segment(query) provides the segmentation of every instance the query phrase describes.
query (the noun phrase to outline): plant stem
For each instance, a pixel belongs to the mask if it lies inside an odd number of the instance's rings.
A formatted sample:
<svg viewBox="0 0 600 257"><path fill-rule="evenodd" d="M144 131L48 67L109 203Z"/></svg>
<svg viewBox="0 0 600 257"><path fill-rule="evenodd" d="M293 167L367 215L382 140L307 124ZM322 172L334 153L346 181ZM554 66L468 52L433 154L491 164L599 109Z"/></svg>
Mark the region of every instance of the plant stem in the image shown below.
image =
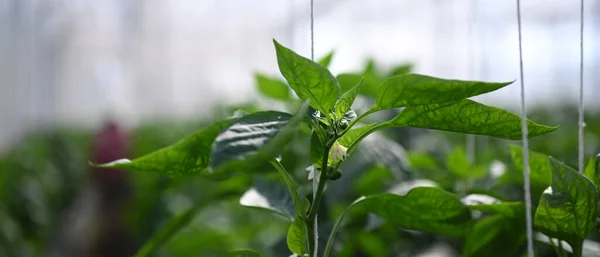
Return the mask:
<svg viewBox="0 0 600 257"><path fill-rule="evenodd" d="M317 244L318 236L317 238L318 229L316 223L317 214L322 198L325 185L327 180L329 152L331 147L337 138L333 137L332 142L327 142L324 150L320 176L319 176L318 180L318 185L315 194L313 202L310 209L306 223L308 234L308 238L309 250L310 256L317 257ZM316 174L312 179L317 179Z"/></svg>
<svg viewBox="0 0 600 257"><path fill-rule="evenodd" d="M575 257L582 257L583 255L583 242L582 240L578 240L570 244L572 248L573 252L573 253Z"/></svg>

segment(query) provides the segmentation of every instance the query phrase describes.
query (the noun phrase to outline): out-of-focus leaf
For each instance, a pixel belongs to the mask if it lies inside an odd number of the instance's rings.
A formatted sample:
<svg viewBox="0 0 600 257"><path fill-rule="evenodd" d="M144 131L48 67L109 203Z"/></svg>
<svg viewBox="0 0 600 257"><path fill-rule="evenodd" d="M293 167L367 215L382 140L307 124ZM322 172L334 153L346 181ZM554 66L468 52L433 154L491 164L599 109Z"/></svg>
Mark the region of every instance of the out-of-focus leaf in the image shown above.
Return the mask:
<svg viewBox="0 0 600 257"><path fill-rule="evenodd" d="M516 218L521 217L525 215L525 207L523 202L504 202L497 199L488 195L480 194L470 194L462 199L463 203L471 210L476 210L488 213L501 214L505 217L512 218Z"/></svg>
<svg viewBox="0 0 600 257"><path fill-rule="evenodd" d="M524 224L518 219L512 219L499 215L490 217L479 220L475 224L467 237L463 252L463 257L477 257L481 256L492 257L498 257L515 256L515 255L525 240L524 233Z"/></svg>
<svg viewBox="0 0 600 257"><path fill-rule="evenodd" d="M551 184L552 180L552 170L550 165L548 161L548 156L539 152L529 151L530 177L530 182L532 190L532 193L540 193ZM523 173L523 155L522 146L510 145L509 148L514 165ZM519 182L523 183L523 179L521 175Z"/></svg>
<svg viewBox="0 0 600 257"><path fill-rule="evenodd" d="M317 63L318 63L323 66L323 67L328 68L335 54L335 53L333 50L318 60Z"/></svg>
<svg viewBox="0 0 600 257"><path fill-rule="evenodd" d="M232 250L228 252L226 256L229 257L259 257L263 256L259 253L255 251L246 249L242 249L238 250Z"/></svg>
<svg viewBox="0 0 600 257"><path fill-rule="evenodd" d="M292 221L296 215L295 208L295 204L291 196L289 191L283 183L279 179L265 178L256 178L253 187L244 193L239 202L243 206L265 210L278 214ZM304 198L300 204L303 206L307 205L308 201L303 195L299 194L296 188L296 192L299 196Z"/></svg>
<svg viewBox="0 0 600 257"><path fill-rule="evenodd" d="M284 82L278 79L268 77L257 72L255 75L256 86L259 92L265 96L273 99L286 101L286 100L290 99L290 91L288 85Z"/></svg>

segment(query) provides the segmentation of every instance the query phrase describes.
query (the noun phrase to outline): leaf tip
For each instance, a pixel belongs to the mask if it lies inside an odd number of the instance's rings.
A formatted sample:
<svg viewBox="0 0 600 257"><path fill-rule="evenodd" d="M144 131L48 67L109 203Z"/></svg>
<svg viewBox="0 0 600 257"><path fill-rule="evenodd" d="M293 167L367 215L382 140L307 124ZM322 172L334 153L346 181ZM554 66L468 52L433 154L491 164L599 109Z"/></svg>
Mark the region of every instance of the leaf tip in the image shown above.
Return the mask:
<svg viewBox="0 0 600 257"><path fill-rule="evenodd" d="M120 165L125 164L131 163L131 160L123 158L124 159L120 159L107 163L100 164L92 162L90 159L88 162L88 164L93 167L100 168L114 168Z"/></svg>

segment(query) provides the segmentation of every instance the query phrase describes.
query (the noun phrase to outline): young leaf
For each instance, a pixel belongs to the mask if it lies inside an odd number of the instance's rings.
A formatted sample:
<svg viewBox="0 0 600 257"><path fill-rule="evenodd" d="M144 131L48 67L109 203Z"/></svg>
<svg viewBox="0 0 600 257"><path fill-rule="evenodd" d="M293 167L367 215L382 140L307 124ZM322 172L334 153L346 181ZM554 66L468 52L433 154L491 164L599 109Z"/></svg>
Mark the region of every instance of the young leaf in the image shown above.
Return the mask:
<svg viewBox="0 0 600 257"><path fill-rule="evenodd" d="M242 171L250 171L264 164L272 158L281 153L281 151L299 129L300 124L304 118L308 107L306 102L293 118L290 114L274 111L268 111L253 113L245 116L239 119L221 132L216 138L212 149L208 172L214 176L226 176L232 173Z"/></svg>
<svg viewBox="0 0 600 257"><path fill-rule="evenodd" d="M298 186L291 176L284 167L278 160L272 160L271 164L278 170L281 177L285 183L288 189L288 193L291 195L296 211L296 215L304 218L310 207L310 203L306 197L300 192Z"/></svg>
<svg viewBox="0 0 600 257"><path fill-rule="evenodd" d="M335 104L341 94L339 84L335 77L324 67L312 61L297 54L291 50L281 45L277 41L273 40L275 45L279 69L299 98L303 100L311 99L311 106L320 111L328 115L334 108Z"/></svg>
<svg viewBox="0 0 600 257"><path fill-rule="evenodd" d="M323 67L328 68L331 62L333 57L334 57L335 52L333 50L328 53L328 54L324 56L316 62L318 63L323 66Z"/></svg>
<svg viewBox="0 0 600 257"><path fill-rule="evenodd" d="M600 186L600 154L599 154L594 158L590 158L590 160L587 165L584 172L585 176L591 180L596 186Z"/></svg>
<svg viewBox="0 0 600 257"><path fill-rule="evenodd" d="M534 219L534 224L539 231L549 236L567 241L574 249L581 249L581 245L584 239L594 230L596 219L598 215L598 194L596 186L588 179L571 168L551 157L548 158L552 169L552 185L544 193L537 208Z"/></svg>
<svg viewBox="0 0 600 257"><path fill-rule="evenodd" d="M261 93L265 96L277 100L281 100L285 101L290 99L290 91L288 85L282 81L278 79L268 77L259 73L255 73L255 78L257 89Z"/></svg>
<svg viewBox="0 0 600 257"><path fill-rule="evenodd" d="M245 192L239 201L240 205L248 207L261 209L269 211L279 215L292 221L296 215L294 203L285 185L278 179L257 178L252 188ZM308 199L304 198L306 203L308 203ZM297 189L296 190L296 194L298 194Z"/></svg>
<svg viewBox="0 0 600 257"><path fill-rule="evenodd" d="M492 257L499 257L514 256L522 244L525 240L524 233L524 224L518 219L509 219L501 215L496 215L491 217L482 219L476 222L472 229L467 237L463 252L463 257L477 257L481 256ZM503 242L499 244L495 242Z"/></svg>
<svg viewBox="0 0 600 257"><path fill-rule="evenodd" d="M343 94L340 99L336 102L335 107L335 112L338 120L340 120L344 117L347 112L351 110L351 107L355 100L360 90L360 88L364 80L365 79L361 79L358 84L357 84L351 89ZM354 112L354 118L356 118L356 116Z"/></svg>
<svg viewBox="0 0 600 257"><path fill-rule="evenodd" d="M228 252L226 256L229 257L262 257L262 255L256 251L244 249L239 249L241 250L232 250Z"/></svg>
<svg viewBox="0 0 600 257"><path fill-rule="evenodd" d="M446 131L471 134L485 135L500 138L515 140L521 139L521 120L520 116L499 108L487 106L468 99L464 99L459 101L406 107L403 111L394 118L386 123L392 126L399 126L425 128ZM528 127L528 136L531 137L539 136L556 130L559 127L551 127L537 124L531 121L527 121Z"/></svg>
<svg viewBox="0 0 600 257"><path fill-rule="evenodd" d="M359 91L360 95L376 98L378 92L381 85L381 79L371 74L346 73L342 73L336 77L340 84L342 92L345 92L351 89L358 83L362 80L363 81L360 92Z"/></svg>
<svg viewBox="0 0 600 257"><path fill-rule="evenodd" d="M486 93L502 88L513 82L497 83L490 83L473 81L448 80L417 74L406 74L391 77L384 81L378 93L376 103L372 110L379 110L421 105L441 103L459 100Z"/></svg>
<svg viewBox="0 0 600 257"><path fill-rule="evenodd" d="M529 151L530 177L530 182L532 189L533 193L540 193L552 183L552 169L548 161L548 156L544 154L537 152L533 151ZM518 169L523 173L523 154L522 147L514 145L509 145L509 148L513 162ZM521 178L521 183L523 183Z"/></svg>
<svg viewBox="0 0 600 257"><path fill-rule="evenodd" d="M442 235L454 237L461 237L465 235L472 225L470 213L468 209L455 195L436 187L417 187L408 192L405 196L393 194L382 194L366 197L361 205L365 209L406 229L417 230Z"/></svg>
<svg viewBox="0 0 600 257"><path fill-rule="evenodd" d="M302 256L309 251L307 251L307 229L304 222L300 218L296 218L289 228L286 239L289 250L293 253L299 256Z"/></svg>
<svg viewBox="0 0 600 257"><path fill-rule="evenodd" d="M209 162L211 147L217 136L222 129L233 123L237 119L228 119L209 125L173 144L133 160L123 159L104 164L92 164L93 166L120 169L134 171L150 171L172 176L187 174L193 174L202 172L206 173Z"/></svg>

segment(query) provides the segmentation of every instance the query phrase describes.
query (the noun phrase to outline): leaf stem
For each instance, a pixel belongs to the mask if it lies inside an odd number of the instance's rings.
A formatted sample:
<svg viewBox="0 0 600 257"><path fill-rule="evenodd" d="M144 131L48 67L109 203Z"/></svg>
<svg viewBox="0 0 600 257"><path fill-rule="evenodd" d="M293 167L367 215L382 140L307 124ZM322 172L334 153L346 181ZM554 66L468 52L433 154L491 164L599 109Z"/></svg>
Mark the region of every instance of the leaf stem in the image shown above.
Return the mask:
<svg viewBox="0 0 600 257"><path fill-rule="evenodd" d="M349 124L348 128L339 135L339 137L341 137L347 132L357 123L362 119L369 115L378 111L380 111L372 108L362 114Z"/></svg>
<svg viewBox="0 0 600 257"><path fill-rule="evenodd" d="M317 252L316 244L318 239L316 235L318 229L316 225L316 220L317 214L323 195L324 188L327 180L328 168L328 162L330 149L333 144L337 138L337 136L332 138L332 140L324 145L324 150L321 171L319 178L318 185L315 194L314 200L311 206L306 223L308 234L308 240L310 256L316 256ZM316 173L313 179L316 179Z"/></svg>
<svg viewBox="0 0 600 257"><path fill-rule="evenodd" d="M304 208L303 203L300 198L298 194L298 187L294 182L292 178L287 171L280 162L274 159L270 162L277 170L280 174L286 184L291 195L297 212L299 216L302 220L306 220L307 218Z"/></svg>
<svg viewBox="0 0 600 257"><path fill-rule="evenodd" d="M364 196L359 198L349 205L336 221L330 234L324 251L323 257L328 257L330 253L333 246L333 241L334 243L336 233L340 226L343 219L352 208L365 199L365 197Z"/></svg>

